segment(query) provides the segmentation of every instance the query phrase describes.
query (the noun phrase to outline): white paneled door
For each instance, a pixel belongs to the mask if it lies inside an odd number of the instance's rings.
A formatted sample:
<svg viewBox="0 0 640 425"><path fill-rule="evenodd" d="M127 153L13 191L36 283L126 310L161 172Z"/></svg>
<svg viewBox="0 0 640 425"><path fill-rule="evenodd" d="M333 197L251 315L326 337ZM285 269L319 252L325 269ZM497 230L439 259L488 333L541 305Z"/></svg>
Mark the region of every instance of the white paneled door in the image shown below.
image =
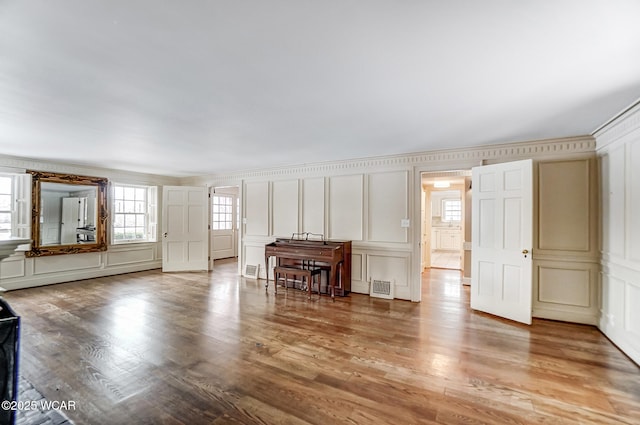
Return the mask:
<svg viewBox="0 0 640 425"><path fill-rule="evenodd" d="M237 211L238 207L237 196L234 194L225 194L213 193L211 196L212 218L211 233L211 255L213 260L233 257L237 257Z"/></svg>
<svg viewBox="0 0 640 425"><path fill-rule="evenodd" d="M527 324L531 324L532 298L532 235L533 215L532 160L514 162L477 167L472 169L472 263L471 308Z"/></svg>
<svg viewBox="0 0 640 425"><path fill-rule="evenodd" d="M164 186L163 191L162 227L163 237L162 241L163 255L163 271L187 271L208 270L208 192L206 187Z"/></svg>

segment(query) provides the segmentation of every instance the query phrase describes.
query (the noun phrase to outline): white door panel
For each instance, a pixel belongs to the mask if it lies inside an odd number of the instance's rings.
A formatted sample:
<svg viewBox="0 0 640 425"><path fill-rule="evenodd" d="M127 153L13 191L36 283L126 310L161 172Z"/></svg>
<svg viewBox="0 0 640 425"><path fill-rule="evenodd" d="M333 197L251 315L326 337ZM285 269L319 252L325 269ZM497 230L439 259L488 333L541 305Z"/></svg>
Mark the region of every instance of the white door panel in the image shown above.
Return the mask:
<svg viewBox="0 0 640 425"><path fill-rule="evenodd" d="M213 192L211 196L212 206L211 254L213 260L233 257L237 256L237 234L236 230L237 226L237 198L236 194L218 193Z"/></svg>
<svg viewBox="0 0 640 425"><path fill-rule="evenodd" d="M531 258L533 215L532 160L527 160L473 168L472 182L472 266L471 307L475 309L524 323L531 324L532 292L532 263Z"/></svg>
<svg viewBox="0 0 640 425"><path fill-rule="evenodd" d="M203 187L163 186L163 214L162 218L163 238L163 271L185 271L208 270L208 248L207 229L208 213L207 190Z"/></svg>

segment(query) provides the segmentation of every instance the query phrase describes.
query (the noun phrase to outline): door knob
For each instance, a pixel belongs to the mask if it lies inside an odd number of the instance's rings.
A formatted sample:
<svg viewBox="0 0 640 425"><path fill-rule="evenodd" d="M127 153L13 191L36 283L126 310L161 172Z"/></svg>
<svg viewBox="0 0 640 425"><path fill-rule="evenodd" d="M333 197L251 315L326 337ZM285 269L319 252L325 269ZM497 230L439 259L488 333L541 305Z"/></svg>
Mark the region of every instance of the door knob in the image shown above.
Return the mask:
<svg viewBox="0 0 640 425"><path fill-rule="evenodd" d="M530 252L526 249L525 249L521 252L526 255L527 254Z"/></svg>
<svg viewBox="0 0 640 425"><path fill-rule="evenodd" d="M163 233L163 235L166 239L167 235L167 232Z"/></svg>

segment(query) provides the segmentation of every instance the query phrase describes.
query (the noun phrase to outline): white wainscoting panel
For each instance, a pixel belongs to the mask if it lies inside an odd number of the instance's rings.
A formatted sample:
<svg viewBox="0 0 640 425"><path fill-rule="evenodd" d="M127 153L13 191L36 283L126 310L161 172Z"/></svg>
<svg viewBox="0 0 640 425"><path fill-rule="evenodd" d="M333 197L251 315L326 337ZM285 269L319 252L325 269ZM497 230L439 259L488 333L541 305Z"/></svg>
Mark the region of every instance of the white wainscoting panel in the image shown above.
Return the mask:
<svg viewBox="0 0 640 425"><path fill-rule="evenodd" d="M362 294L369 294L369 282L365 280L365 274L366 258L364 254L359 252L352 252L352 275L351 288L352 292Z"/></svg>
<svg viewBox="0 0 640 425"><path fill-rule="evenodd" d="M374 279L391 281L395 288L395 298L410 300L409 276L410 254L376 254L367 254L367 281Z"/></svg>
<svg viewBox="0 0 640 425"><path fill-rule="evenodd" d="M25 276L25 258L22 254L17 256L11 256L7 258L0 262L0 286L2 286L2 279L19 278Z"/></svg>
<svg viewBox="0 0 640 425"><path fill-rule="evenodd" d="M352 280L358 281L362 281L364 275L364 269L363 254L356 253L352 253Z"/></svg>
<svg viewBox="0 0 640 425"><path fill-rule="evenodd" d="M640 262L640 136L629 143L629 185L627 186L629 195L628 204L627 220L626 232L629 250L628 253L628 259L634 262Z"/></svg>
<svg viewBox="0 0 640 425"><path fill-rule="evenodd" d="M302 200L302 232L306 232L325 235L325 182L324 178L305 178L302 184L303 189Z"/></svg>
<svg viewBox="0 0 640 425"><path fill-rule="evenodd" d="M601 163L601 170L602 187L601 191L602 203L602 240L603 251L613 256L624 257L625 251L625 226L620 224L625 223L625 176L626 172L625 157L625 144L612 148L607 154L602 156Z"/></svg>
<svg viewBox="0 0 640 425"><path fill-rule="evenodd" d="M34 265L33 272L34 275L41 275L50 273L67 272L72 272L78 270L98 268L102 267L102 253L82 253L84 254L61 255L57 255L38 257L33 258Z"/></svg>
<svg viewBox="0 0 640 425"><path fill-rule="evenodd" d="M614 329L617 327L624 328L625 297L625 288L626 284L624 280L616 278L608 273L603 273L602 277L603 293L601 317L601 323L610 329Z"/></svg>
<svg viewBox="0 0 640 425"><path fill-rule="evenodd" d="M120 249L106 252L106 263L108 267L126 265L145 262L150 262L156 260L155 245L150 246L128 247L125 249Z"/></svg>
<svg viewBox="0 0 640 425"><path fill-rule="evenodd" d="M286 180L284 181L275 181L272 183L273 227L273 235L281 237L291 237L292 234L298 232L299 187L298 180Z"/></svg>
<svg viewBox="0 0 640 425"><path fill-rule="evenodd" d="M625 293L626 293L625 302L626 302L625 309L626 314L625 321L625 330L630 333L632 338L640 342L640 286L636 283L627 282Z"/></svg>
<svg viewBox="0 0 640 425"><path fill-rule="evenodd" d="M609 338L637 363L640 363L640 308L640 270L632 270L606 261L602 275L603 289L602 312L599 327Z"/></svg>
<svg viewBox="0 0 640 425"><path fill-rule="evenodd" d="M640 364L640 222L640 138L640 103L600 130L595 134L599 156L601 160L602 204L602 231L603 235L602 258L602 308L599 327L614 343L636 362Z"/></svg>
<svg viewBox="0 0 640 425"><path fill-rule="evenodd" d="M369 174L368 195L368 240L384 242L408 242L408 228L401 226L401 220L409 218L408 201L409 197L408 188L408 171L396 171L394 172L382 172Z"/></svg>
<svg viewBox="0 0 640 425"><path fill-rule="evenodd" d="M269 236L269 182L263 181L261 182L254 182L246 183L244 193L244 216L246 219L245 234L251 236Z"/></svg>
<svg viewBox="0 0 640 425"><path fill-rule="evenodd" d="M262 279L266 279L267 275L268 265L265 265L265 244L271 241L264 242L260 241L246 241L244 245L243 260L242 269L243 271L247 264L255 265L259 265L259 272L258 277ZM269 271L271 275L271 270L269 270Z"/></svg>
<svg viewBox="0 0 640 425"><path fill-rule="evenodd" d="M359 241L363 239L363 174L358 175L338 176L330 177L329 188L329 239L335 239Z"/></svg>

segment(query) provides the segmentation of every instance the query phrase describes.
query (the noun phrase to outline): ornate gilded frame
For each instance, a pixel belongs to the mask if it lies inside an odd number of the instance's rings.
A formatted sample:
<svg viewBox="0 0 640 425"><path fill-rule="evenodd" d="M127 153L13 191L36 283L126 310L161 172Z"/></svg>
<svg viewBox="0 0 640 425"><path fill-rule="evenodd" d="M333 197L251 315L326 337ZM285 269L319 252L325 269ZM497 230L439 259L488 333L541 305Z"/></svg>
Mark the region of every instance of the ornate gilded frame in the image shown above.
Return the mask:
<svg viewBox="0 0 640 425"><path fill-rule="evenodd" d="M108 179L104 178L26 170L32 177L32 225L31 229L32 235L31 251L24 252L27 257L35 257L51 255L84 253L106 251L107 247L106 231L108 214L107 209L107 201ZM97 203L96 208L97 219L95 233L95 243L90 243L41 246L40 216L42 204L41 185L44 182L90 186L95 186L97 190L96 199Z"/></svg>

